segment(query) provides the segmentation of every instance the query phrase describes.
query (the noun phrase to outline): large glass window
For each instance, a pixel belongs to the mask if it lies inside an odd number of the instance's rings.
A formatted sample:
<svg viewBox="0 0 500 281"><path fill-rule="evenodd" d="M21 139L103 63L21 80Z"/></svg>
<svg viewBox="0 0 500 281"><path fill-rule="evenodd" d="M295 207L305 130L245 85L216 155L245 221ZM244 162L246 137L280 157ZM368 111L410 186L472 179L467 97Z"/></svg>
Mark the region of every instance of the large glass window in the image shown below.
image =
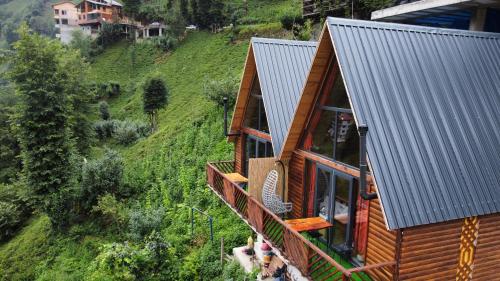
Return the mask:
<svg viewBox="0 0 500 281"><path fill-rule="evenodd" d="M359 167L359 136L357 131L355 122L341 75L337 75L336 80L332 89L327 96L320 97L312 117L308 125L308 129L303 142L304 149L314 152L329 158L355 167Z"/></svg>
<svg viewBox="0 0 500 281"><path fill-rule="evenodd" d="M313 198L306 208L312 208L312 213L308 213L313 216L318 216L332 223L333 227L328 229L320 230L321 239L331 248L336 250L340 253L350 253L352 257L356 257L361 243L365 242L366 231L359 230L362 222L366 220L365 213L356 213L357 204L362 200L358 195L358 189L357 178L348 175L336 170L320 164L308 161L307 177L312 185L308 194Z"/></svg>
<svg viewBox="0 0 500 281"><path fill-rule="evenodd" d="M269 133L268 123L267 121L267 117L264 106L259 82L257 76L254 81L250 95L249 101L246 110L245 117L244 126L264 132Z"/></svg>

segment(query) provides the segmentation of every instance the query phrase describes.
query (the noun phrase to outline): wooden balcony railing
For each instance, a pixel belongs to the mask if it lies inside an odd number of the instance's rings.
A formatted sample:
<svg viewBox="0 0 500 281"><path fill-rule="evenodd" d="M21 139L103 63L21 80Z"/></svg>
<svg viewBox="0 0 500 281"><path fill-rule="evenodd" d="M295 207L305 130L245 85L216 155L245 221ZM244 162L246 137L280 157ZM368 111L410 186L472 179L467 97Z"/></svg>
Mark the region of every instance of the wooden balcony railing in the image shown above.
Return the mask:
<svg viewBox="0 0 500 281"><path fill-rule="evenodd" d="M227 177L224 175L234 171L234 162L230 161L207 164L207 181L210 188L243 219L248 224L257 232L263 235L265 240L271 244L274 248L279 249L282 255L305 275L311 280L331 281L338 280L371 280L366 273L370 271L380 269L386 267L391 267L395 265L394 261L373 265L368 265L363 267L347 268L322 251L299 233L291 228L279 217L273 213Z"/></svg>

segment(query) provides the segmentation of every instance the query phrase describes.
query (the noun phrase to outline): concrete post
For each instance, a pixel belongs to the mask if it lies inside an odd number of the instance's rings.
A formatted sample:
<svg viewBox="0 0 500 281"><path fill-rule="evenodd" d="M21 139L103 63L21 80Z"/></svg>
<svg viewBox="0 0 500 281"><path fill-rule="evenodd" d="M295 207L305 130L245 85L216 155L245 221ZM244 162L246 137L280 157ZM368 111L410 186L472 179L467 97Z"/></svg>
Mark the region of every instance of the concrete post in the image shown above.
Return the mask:
<svg viewBox="0 0 500 281"><path fill-rule="evenodd" d="M484 31L484 27L487 13L487 11L486 7L477 7L473 12L471 18L469 28L469 30L474 31Z"/></svg>
<svg viewBox="0 0 500 281"><path fill-rule="evenodd" d="M161 38L162 34L162 30L163 30L160 26L159 31L159 35Z"/></svg>

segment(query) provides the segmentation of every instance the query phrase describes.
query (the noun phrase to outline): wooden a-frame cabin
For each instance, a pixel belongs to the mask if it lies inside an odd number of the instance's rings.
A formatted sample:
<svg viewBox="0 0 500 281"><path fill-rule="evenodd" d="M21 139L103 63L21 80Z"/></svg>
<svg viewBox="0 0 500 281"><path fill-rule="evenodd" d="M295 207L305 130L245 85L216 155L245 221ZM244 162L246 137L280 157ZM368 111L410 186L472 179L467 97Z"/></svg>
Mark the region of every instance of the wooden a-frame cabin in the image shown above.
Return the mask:
<svg viewBox="0 0 500 281"><path fill-rule="evenodd" d="M208 185L217 195L285 258L289 266L297 269L309 280L500 280L500 160L500 36L496 34L332 18L328 18L304 81L296 70L278 65L305 58L285 56L263 49L256 51L256 40L251 44L229 135L235 146L235 161L207 164ZM281 174L283 187L278 193L282 200L293 204L292 211L283 216L276 215L263 205L259 187L270 169L275 169ZM331 222L332 227L319 231L314 244L309 234L300 232L291 227L287 219L319 217ZM254 91L262 91L262 104L257 107L251 100ZM263 127L256 127L254 120L264 120L268 123ZM283 113L287 106L294 106L293 114ZM255 112L264 112L262 119L256 118ZM245 185L235 174L248 179ZM298 99L293 87L300 87ZM262 144L254 136L269 141ZM271 80L279 72L280 79ZM292 85L288 91L285 83ZM271 82L262 82L269 77Z"/></svg>

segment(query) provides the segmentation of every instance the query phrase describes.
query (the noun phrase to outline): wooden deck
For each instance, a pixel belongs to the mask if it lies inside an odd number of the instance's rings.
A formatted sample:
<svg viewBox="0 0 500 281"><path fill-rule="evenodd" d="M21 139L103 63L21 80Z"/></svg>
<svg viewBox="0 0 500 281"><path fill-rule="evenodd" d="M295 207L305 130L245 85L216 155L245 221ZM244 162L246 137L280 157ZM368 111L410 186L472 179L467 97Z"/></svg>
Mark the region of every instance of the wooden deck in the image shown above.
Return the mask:
<svg viewBox="0 0 500 281"><path fill-rule="evenodd" d="M252 197L245 191L239 187L237 183L230 180L225 174L234 172L234 161L224 161L226 162L211 163L207 164L207 182L209 186L215 193L255 231L263 235L265 240L275 248L279 250L286 260L300 270L304 276L306 276L311 280L331 281L340 280L371 280L365 276L371 272L370 271L382 268L394 267L395 261L389 261L362 267L348 268L342 265L309 241L280 218Z"/></svg>

